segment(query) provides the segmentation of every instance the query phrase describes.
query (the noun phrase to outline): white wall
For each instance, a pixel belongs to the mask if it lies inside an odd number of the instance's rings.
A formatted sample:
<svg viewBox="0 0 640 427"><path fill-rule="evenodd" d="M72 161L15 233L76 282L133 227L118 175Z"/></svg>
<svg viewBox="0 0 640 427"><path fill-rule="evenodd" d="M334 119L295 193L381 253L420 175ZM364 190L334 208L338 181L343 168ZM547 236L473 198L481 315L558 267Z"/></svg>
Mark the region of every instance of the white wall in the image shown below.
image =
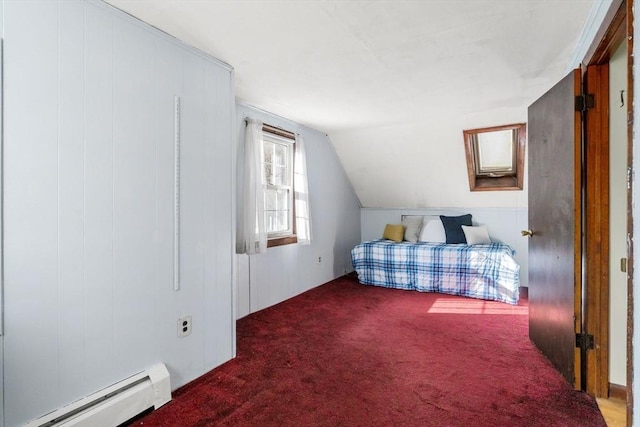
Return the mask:
<svg viewBox="0 0 640 427"><path fill-rule="evenodd" d="M395 209L363 208L361 212L362 234L362 241L366 241L381 238L383 233L385 224L396 224L400 223L402 215L450 215L455 216L470 213L474 224L487 224L491 240L508 244L516 251L515 258L520 266L520 286L528 286L528 239L521 236L520 231L528 228L528 210L524 208L519 209L497 208L469 208L439 208L417 209Z"/></svg>
<svg viewBox="0 0 640 427"><path fill-rule="evenodd" d="M168 365L174 389L233 357L232 262L234 210L232 187L233 129L232 69L99 2L41 0L30 2L4 1L4 251L4 424L15 427L162 361ZM181 290L173 291L173 136L174 94L182 97ZM186 338L177 338L177 319L186 313L193 316L193 334Z"/></svg>
<svg viewBox="0 0 640 427"><path fill-rule="evenodd" d="M3 281L0 281L0 378L4 378L4 355L4 315L3 313L4 305L3 298L4 300L3 290L4 286ZM0 426L4 426L4 388L3 383L0 386ZM4 8L0 6L0 34L4 34ZM0 142L1 144L4 138L3 120L0 120ZM0 152L0 176L4 176L4 162L2 159L2 155ZM0 262L0 278L4 278L4 262ZM0 99L4 99L4 88L2 84L0 84ZM0 241L4 241L3 225L0 225ZM0 259L4 260L4 255L3 253L4 245L0 244ZM4 197L0 197L0 212L3 212ZM2 103L0 103L0 113L4 118ZM3 55L0 54L0 67L2 67L3 61Z"/></svg>
<svg viewBox="0 0 640 427"><path fill-rule="evenodd" d="M237 105L237 180L238 201L242 200L239 192L242 187L242 166L245 117L252 117L304 136L306 150L311 214L312 242L308 247L295 244L269 248L266 254L236 255L237 281L237 318L242 317L252 312L265 308L329 281L353 270L350 257L350 249L360 241L360 206L339 160L327 135L301 125L243 104ZM239 205L238 214L243 210Z"/></svg>
<svg viewBox="0 0 640 427"><path fill-rule="evenodd" d="M527 208L528 169L525 165L524 191L470 191L462 130L527 122L527 109L514 106L471 116L446 116L430 119L425 117L424 122L398 124L394 126L347 131L330 135L363 206L369 208L428 208L445 206L454 208L481 207ZM525 147L525 159L528 151Z"/></svg>
<svg viewBox="0 0 640 427"><path fill-rule="evenodd" d="M620 258L627 258L627 244L626 240L627 232L627 135L627 63L626 54L627 44L623 43L610 61L610 69L609 73L610 81L609 121L610 137L610 198L609 202L610 210L610 267L609 276L610 280L609 299L610 306L609 323L609 381L614 384L626 386L627 296L627 273L620 270ZM620 91L624 91L624 104L621 108Z"/></svg>

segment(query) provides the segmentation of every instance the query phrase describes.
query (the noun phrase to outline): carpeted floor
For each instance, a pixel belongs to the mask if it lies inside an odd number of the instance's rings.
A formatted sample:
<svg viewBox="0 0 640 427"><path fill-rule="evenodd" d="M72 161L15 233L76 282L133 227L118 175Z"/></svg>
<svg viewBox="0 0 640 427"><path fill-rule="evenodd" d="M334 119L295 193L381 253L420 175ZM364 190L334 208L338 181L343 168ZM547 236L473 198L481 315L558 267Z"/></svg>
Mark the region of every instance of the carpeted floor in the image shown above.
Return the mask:
<svg viewBox="0 0 640 427"><path fill-rule="evenodd" d="M239 320L237 327L238 357L174 392L172 402L136 421L134 425L157 426L544 426L605 426L594 399L573 390L528 340L527 305L516 306L431 293L421 293L360 285L354 278L343 277L275 306Z"/></svg>

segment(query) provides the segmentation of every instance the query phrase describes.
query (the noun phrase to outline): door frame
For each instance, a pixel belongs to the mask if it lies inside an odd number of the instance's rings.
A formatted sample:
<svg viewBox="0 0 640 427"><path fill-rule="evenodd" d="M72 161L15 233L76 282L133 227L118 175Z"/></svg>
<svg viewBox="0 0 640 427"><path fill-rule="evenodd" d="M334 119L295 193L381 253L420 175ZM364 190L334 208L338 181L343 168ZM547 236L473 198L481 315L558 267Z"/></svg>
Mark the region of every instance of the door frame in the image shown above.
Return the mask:
<svg viewBox="0 0 640 427"><path fill-rule="evenodd" d="M627 184L627 308L627 414L627 426L633 426L633 367L634 304L633 278L634 274L634 256L633 233L634 224L633 211L633 201L632 197L633 185L632 174L628 173ZM633 172L633 158L634 94L633 54L634 44L634 0L627 0L626 13L627 64L627 157L627 172Z"/></svg>
<svg viewBox="0 0 640 427"><path fill-rule="evenodd" d="M583 251L585 263L583 272L586 283L584 287L583 322L583 330L595 336L595 344L593 350L585 352L586 360L584 360L587 393L596 397L609 397L609 272L610 260L609 239L610 235L609 218L609 150L610 146L609 125L609 67L608 59L604 63L587 66L584 76L585 93L594 95L595 102L593 108L586 111L584 154L584 231L585 235Z"/></svg>
<svg viewBox="0 0 640 427"><path fill-rule="evenodd" d="M595 109L587 119L585 149L590 160L586 162L585 178L586 191L585 256L587 266L585 303L586 309L586 322L599 340L599 347L587 360L587 393L597 397L609 397L609 392L609 273L609 172L608 168L609 148L609 131L608 108ZM614 0L598 31L596 36L582 63L587 65L585 72L591 67L597 72L587 75L587 90L595 95L596 99L606 99L608 105L608 62L626 37L627 43L627 134L628 170L632 170L633 160L632 132L633 128L633 12L634 0ZM627 294L628 301L627 320L627 381L626 388L627 410L627 425L632 425L633 405L632 379L633 375L633 242L631 234L633 229L632 202L632 181L628 179L627 196Z"/></svg>

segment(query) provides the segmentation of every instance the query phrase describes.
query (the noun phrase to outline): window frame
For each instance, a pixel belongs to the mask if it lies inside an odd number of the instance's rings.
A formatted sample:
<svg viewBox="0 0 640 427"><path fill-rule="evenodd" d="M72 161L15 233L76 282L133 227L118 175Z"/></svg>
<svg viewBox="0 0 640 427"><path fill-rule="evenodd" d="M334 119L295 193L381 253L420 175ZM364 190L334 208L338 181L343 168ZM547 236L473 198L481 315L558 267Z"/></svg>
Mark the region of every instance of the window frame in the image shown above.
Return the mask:
<svg viewBox="0 0 640 427"><path fill-rule="evenodd" d="M463 131L465 150L470 191L495 191L522 190L524 182L524 164L526 137L526 123L513 124L498 126L466 130ZM510 130L516 133L513 142L513 167L516 170L512 172L506 171L497 171L493 173L480 172L479 167L479 158L477 144L477 138L479 134L491 132L503 131Z"/></svg>
<svg viewBox="0 0 640 427"><path fill-rule="evenodd" d="M265 179L264 187L265 213L265 224L266 222L266 192L267 188L290 188L290 208L289 212L290 228L285 234L281 233L267 233L267 248L297 243L295 207L295 181L294 183L295 173L294 169L295 161L295 134L270 125L264 124L262 129L263 143L263 153L265 146L265 140L271 140L268 142L290 144L289 163L291 186L286 186L268 185ZM263 165L266 163L263 158Z"/></svg>

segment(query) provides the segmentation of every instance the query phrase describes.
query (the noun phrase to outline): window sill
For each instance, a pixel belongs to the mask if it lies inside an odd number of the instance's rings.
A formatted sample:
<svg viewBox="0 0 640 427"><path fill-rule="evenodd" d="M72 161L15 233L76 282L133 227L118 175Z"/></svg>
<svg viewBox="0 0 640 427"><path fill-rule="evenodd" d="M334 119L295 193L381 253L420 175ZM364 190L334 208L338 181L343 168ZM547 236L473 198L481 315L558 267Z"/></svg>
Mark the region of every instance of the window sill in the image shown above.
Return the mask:
<svg viewBox="0 0 640 427"><path fill-rule="evenodd" d="M286 237L273 238L268 240L267 245L268 248L273 247L280 246L297 243L297 236L295 235L284 236Z"/></svg>
<svg viewBox="0 0 640 427"><path fill-rule="evenodd" d="M487 191L522 190L523 188L517 177L512 177L509 176L505 177L494 178L484 177L476 177L474 182L471 187L471 191Z"/></svg>

